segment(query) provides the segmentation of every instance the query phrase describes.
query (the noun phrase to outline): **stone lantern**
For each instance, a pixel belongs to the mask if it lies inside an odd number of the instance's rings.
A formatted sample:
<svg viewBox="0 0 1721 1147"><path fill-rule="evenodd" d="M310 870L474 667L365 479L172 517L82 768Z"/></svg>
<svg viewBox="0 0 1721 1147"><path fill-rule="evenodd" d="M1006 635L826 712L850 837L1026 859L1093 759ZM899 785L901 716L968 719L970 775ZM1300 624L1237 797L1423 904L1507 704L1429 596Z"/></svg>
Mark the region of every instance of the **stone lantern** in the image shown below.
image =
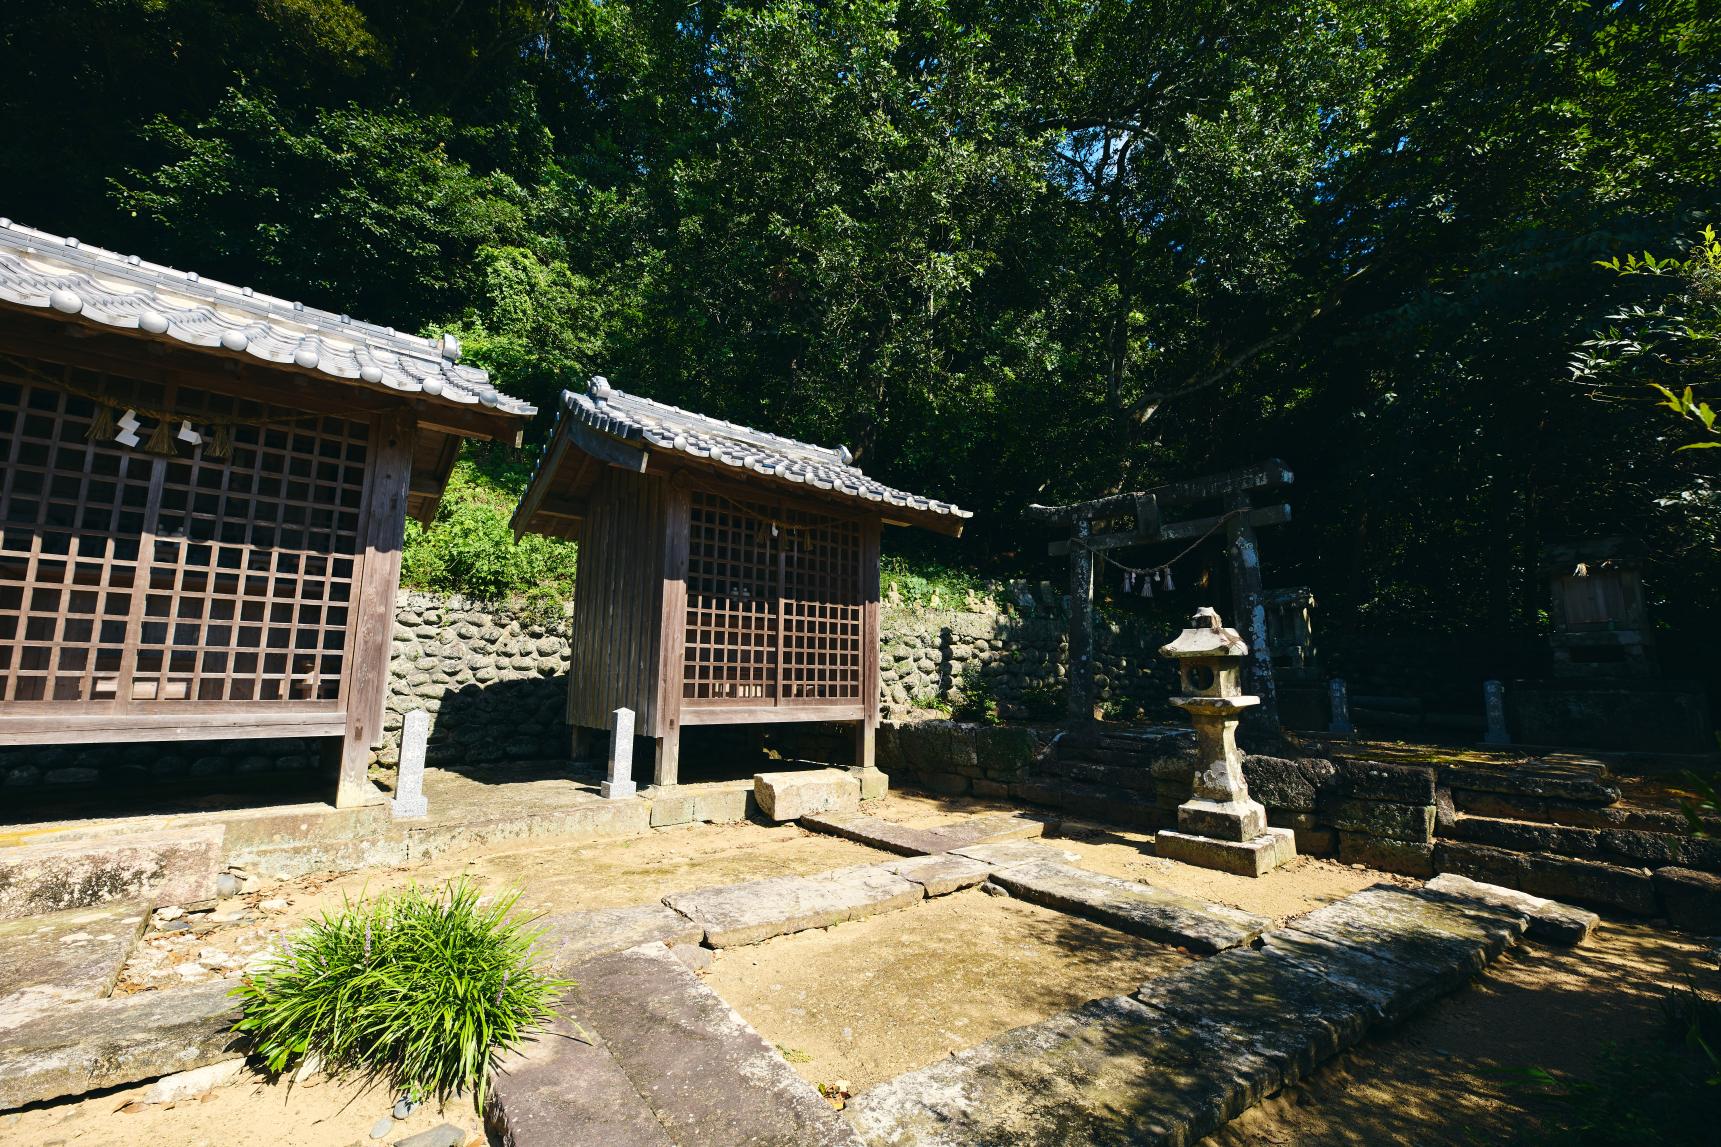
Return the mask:
<svg viewBox="0 0 1721 1147"><path fill-rule="evenodd" d="M1197 757L1192 799L1178 807L1178 830L1160 830L1156 842L1158 855L1200 866L1257 877L1295 856L1294 834L1288 829L1268 827L1264 807L1249 797L1235 734L1243 711L1260 703L1258 697L1242 694L1241 671L1250 651L1235 629L1224 628L1216 611L1206 606L1196 612L1189 627L1159 652L1177 664L1183 694L1170 701L1190 714L1196 735Z"/></svg>

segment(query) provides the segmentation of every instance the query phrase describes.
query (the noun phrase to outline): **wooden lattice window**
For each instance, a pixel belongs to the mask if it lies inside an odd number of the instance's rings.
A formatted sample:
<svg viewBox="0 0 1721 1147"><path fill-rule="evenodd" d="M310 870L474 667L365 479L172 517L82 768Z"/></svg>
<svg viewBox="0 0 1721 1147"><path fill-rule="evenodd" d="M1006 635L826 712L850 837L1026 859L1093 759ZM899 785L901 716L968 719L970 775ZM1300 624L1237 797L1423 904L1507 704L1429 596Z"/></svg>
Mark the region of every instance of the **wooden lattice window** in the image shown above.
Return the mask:
<svg viewBox="0 0 1721 1147"><path fill-rule="evenodd" d="M358 539L369 424L336 418L257 419L262 408L179 384L146 384L71 371L66 388L0 367L0 450L7 462L0 484L0 701L148 710L190 702L297 702L336 707L345 679L348 617L360 571ZM171 456L125 446L107 435L86 438L99 404L86 395L119 393L123 404L193 413L233 426L225 458L208 440L196 445L175 437ZM145 416L138 433L147 439L156 422Z"/></svg>
<svg viewBox="0 0 1721 1147"><path fill-rule="evenodd" d="M788 704L800 701L860 700L862 675L861 528L857 522L747 498L735 498L695 490L691 496L683 696L692 703Z"/></svg>

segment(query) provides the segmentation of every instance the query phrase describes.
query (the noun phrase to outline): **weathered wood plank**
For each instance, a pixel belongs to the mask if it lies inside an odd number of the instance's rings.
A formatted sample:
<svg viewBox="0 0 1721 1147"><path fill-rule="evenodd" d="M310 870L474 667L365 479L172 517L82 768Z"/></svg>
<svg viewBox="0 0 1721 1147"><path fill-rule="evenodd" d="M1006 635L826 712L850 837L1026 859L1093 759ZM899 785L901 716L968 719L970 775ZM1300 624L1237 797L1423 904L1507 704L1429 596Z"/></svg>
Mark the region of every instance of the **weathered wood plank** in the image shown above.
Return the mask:
<svg viewBox="0 0 1721 1147"><path fill-rule="evenodd" d="M858 701L847 704L817 704L747 705L698 703L689 700L682 708L681 727L726 724L795 722L831 722L864 721L866 717L865 705Z"/></svg>

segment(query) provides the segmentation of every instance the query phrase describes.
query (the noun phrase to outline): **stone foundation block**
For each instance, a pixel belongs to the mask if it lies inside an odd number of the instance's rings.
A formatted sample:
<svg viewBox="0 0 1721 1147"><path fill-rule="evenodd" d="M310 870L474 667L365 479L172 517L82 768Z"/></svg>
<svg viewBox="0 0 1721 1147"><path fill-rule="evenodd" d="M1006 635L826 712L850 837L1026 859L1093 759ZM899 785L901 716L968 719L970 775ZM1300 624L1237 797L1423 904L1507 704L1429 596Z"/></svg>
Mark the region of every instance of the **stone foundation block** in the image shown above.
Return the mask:
<svg viewBox="0 0 1721 1147"><path fill-rule="evenodd" d="M887 795L889 784L889 777L878 768L870 768L850 767L848 771L860 783L860 800L864 801L880 799Z"/></svg>
<svg viewBox="0 0 1721 1147"><path fill-rule="evenodd" d="M664 827L692 823L695 819L695 801L694 796L661 789L652 792L649 821L650 827Z"/></svg>
<svg viewBox="0 0 1721 1147"><path fill-rule="evenodd" d="M1435 769L1430 766L1398 765L1369 762L1341 761L1336 765L1338 790L1347 798L1413 805L1432 805L1435 800Z"/></svg>
<svg viewBox="0 0 1721 1147"><path fill-rule="evenodd" d="M187 905L215 899L217 874L223 869L224 832L221 825L152 833L135 833L93 839L18 846L0 850L0 921L118 901L146 901L156 905Z"/></svg>
<svg viewBox="0 0 1721 1147"><path fill-rule="evenodd" d="M703 939L704 929L681 913L661 903L626 907L561 913L541 918L536 924L545 931L537 943L541 968L548 974L563 975L580 963L654 941L673 946L696 945Z"/></svg>
<svg viewBox="0 0 1721 1147"><path fill-rule="evenodd" d="M990 866L981 862L955 855L925 855L882 864L883 868L923 887L928 897L942 896L967 888L977 886L987 880L992 871Z"/></svg>
<svg viewBox="0 0 1721 1147"><path fill-rule="evenodd" d="M1156 852L1158 856L1197 866L1244 876L1258 877L1294 858L1297 851L1293 830L1269 827L1251 840L1239 842L1218 840L1171 830L1161 830L1156 837Z"/></svg>
<svg viewBox="0 0 1721 1147"><path fill-rule="evenodd" d="M1328 858L1337 857L1339 850L1339 835L1335 830L1324 828L1292 829L1298 854L1320 858Z"/></svg>
<svg viewBox="0 0 1721 1147"><path fill-rule="evenodd" d="M739 822L748 819L749 803L753 794L747 789L736 787L714 787L709 789L702 789L694 793L694 819L701 822L722 824Z"/></svg>
<svg viewBox="0 0 1721 1147"><path fill-rule="evenodd" d="M1664 867L1654 873L1654 882L1669 921L1676 927L1707 936L1721 934L1721 877L1709 873L1677 867Z"/></svg>
<svg viewBox="0 0 1721 1147"><path fill-rule="evenodd" d="M1436 846L1435 861L1437 869L1555 899L1650 916L1658 913L1656 888L1649 871L1537 853L1519 853L1478 845L1444 840Z"/></svg>
<svg viewBox="0 0 1721 1147"><path fill-rule="evenodd" d="M1379 871L1426 878L1435 873L1433 844L1423 844L1342 831L1338 834L1338 857L1342 863L1359 864Z"/></svg>
<svg viewBox="0 0 1721 1147"><path fill-rule="evenodd" d="M1435 807L1433 803L1413 805L1365 800L1345 800L1335 806L1329 820L1340 831L1429 845L1434 838Z"/></svg>
<svg viewBox="0 0 1721 1147"><path fill-rule="evenodd" d="M857 811L861 797L861 782L841 769L829 768L803 771L760 773L754 777L754 794L762 815L774 822L792 821L808 815Z"/></svg>
<svg viewBox="0 0 1721 1147"><path fill-rule="evenodd" d="M1262 835L1267 826L1265 809L1259 802L1251 800L1236 800L1221 802L1193 798L1179 806L1177 812L1177 823L1179 832L1231 842L1244 842L1253 840Z"/></svg>

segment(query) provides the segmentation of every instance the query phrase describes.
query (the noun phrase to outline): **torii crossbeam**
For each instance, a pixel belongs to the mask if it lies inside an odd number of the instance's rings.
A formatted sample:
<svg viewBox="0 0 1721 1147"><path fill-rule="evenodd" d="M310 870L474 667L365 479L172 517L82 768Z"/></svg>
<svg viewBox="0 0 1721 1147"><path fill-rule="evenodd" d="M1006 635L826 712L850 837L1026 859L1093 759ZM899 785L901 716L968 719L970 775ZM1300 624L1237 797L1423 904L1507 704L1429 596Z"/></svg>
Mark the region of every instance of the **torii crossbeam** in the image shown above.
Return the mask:
<svg viewBox="0 0 1721 1147"><path fill-rule="evenodd" d="M1292 513L1289 504L1253 505L1254 492L1278 490L1292 483L1293 473L1279 460L1270 460L1253 466L1171 484L1147 492L1125 493L1066 506L1029 506L1024 517L1034 523L1068 527L1070 537L1050 543L1049 555L1070 557L1070 613L1067 711L1072 722L1081 725L1097 720L1093 674L1093 631L1094 555L1110 549L1169 541L1198 539L1223 527L1226 534L1233 594L1232 613L1251 646L1246 688L1262 700L1256 712L1261 726L1277 729L1279 721L1263 597L1263 586L1256 528L1289 522ZM1214 502L1219 513L1180 521L1165 521L1162 508Z"/></svg>

